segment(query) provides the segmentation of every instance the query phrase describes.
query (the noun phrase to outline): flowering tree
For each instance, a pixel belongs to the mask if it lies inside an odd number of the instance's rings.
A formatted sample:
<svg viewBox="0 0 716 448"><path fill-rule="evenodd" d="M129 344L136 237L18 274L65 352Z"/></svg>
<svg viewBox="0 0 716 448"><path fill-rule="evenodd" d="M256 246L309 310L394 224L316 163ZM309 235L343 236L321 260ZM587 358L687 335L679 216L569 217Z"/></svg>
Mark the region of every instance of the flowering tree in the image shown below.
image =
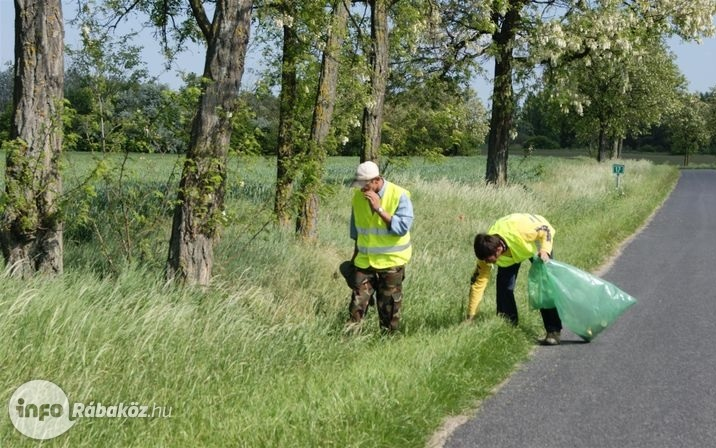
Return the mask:
<svg viewBox="0 0 716 448"><path fill-rule="evenodd" d="M708 124L708 105L696 95L691 94L682 96L680 106L670 114L668 127L670 132L673 153L684 155L683 165L688 166L690 160L690 156L706 148L710 141L713 134L713 129Z"/></svg>
<svg viewBox="0 0 716 448"><path fill-rule="evenodd" d="M564 113L576 115L571 121L583 141L597 143L597 161L606 160L608 147L611 143L612 155L619 155L618 149L622 140L627 134L636 135L659 123L664 115L673 110L679 102L679 95L685 88L685 81L674 61L673 55L669 52L659 36L648 39L635 40L635 45L627 54L603 53L587 58L579 58L546 71L547 90L553 102L559 105Z"/></svg>
<svg viewBox="0 0 716 448"><path fill-rule="evenodd" d="M583 59L586 65L595 58L608 58L615 53L627 60L640 39L655 35L678 35L685 39L694 39L715 33L712 19L716 11L716 3L712 0L661 0L648 2L639 0L556 0L552 1L532 0L494 0L486 7L475 10L484 18L473 22L485 26L483 33L490 33L491 41L487 50L495 61L486 179L488 183L503 184L507 182L507 168L508 150L516 101L513 83L525 72L541 64L560 65L575 59ZM575 102L581 101L575 93Z"/></svg>

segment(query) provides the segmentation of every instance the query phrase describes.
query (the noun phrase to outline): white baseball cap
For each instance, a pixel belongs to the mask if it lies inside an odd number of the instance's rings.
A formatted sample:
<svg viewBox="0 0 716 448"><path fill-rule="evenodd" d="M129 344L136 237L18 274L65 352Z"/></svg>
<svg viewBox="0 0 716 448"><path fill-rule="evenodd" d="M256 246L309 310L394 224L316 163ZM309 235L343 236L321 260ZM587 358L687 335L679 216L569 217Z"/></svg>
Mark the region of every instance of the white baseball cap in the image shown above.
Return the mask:
<svg viewBox="0 0 716 448"><path fill-rule="evenodd" d="M362 163L357 167L355 176L354 180L351 185L353 187L363 187L367 182L380 176L379 167L372 161L367 161Z"/></svg>

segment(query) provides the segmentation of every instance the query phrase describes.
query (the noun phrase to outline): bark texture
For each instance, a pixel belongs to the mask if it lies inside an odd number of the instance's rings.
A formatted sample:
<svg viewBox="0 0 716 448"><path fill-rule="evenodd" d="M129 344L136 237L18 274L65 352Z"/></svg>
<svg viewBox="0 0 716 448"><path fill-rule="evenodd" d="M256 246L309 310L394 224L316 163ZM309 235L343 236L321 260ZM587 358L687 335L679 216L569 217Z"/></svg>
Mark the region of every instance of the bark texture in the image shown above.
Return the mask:
<svg viewBox="0 0 716 448"><path fill-rule="evenodd" d="M326 151L324 147L325 140L329 133L332 121L337 89L339 63L338 59L345 35L348 12L347 6L343 0L335 0L333 7L333 19L322 61L319 83L312 123L307 162L304 168L303 185L301 189L302 197L297 224L297 233L302 240L309 241L317 239L318 233L318 219L320 199L318 193L325 168Z"/></svg>
<svg viewBox="0 0 716 448"><path fill-rule="evenodd" d="M294 154L295 124L298 82L296 69L300 50L300 42L294 26L283 25L283 43L281 89L279 100L279 123L277 147L277 172L274 208L276 217L280 226L285 228L290 226L293 215L291 204L291 199L296 170ZM295 10L287 3L285 13L289 16L295 16Z"/></svg>
<svg viewBox="0 0 716 448"><path fill-rule="evenodd" d="M493 42L498 50L495 59L494 82L492 100L492 110L490 122L490 130L488 138L488 152L486 170L486 183L498 185L504 185L508 182L507 173L508 150L515 109L515 101L513 89L513 64L514 60L513 51L515 33L521 19L521 10L525 4L524 0L516 1L512 0L508 9L504 16L494 12L492 19L496 26L496 30L493 35Z"/></svg>
<svg viewBox="0 0 716 448"><path fill-rule="evenodd" d="M231 117L235 107L244 70L245 58L249 37L252 0L220 0L216 2L213 21L208 20L200 0L190 0L192 12L206 39L207 49L204 73L206 84L200 99L199 109L193 120L190 143L183 168L177 204L174 214L167 266L167 280L178 280L188 284L209 285L213 266L213 246L218 237L223 212L226 175L226 161L231 133Z"/></svg>
<svg viewBox="0 0 716 448"><path fill-rule="evenodd" d="M63 270L63 231L56 201L62 189L59 165L63 140L62 115L64 67L64 33L61 0L15 0L15 71L11 141L6 147L6 174L5 201L0 232L4 259L12 275L27 277L36 273L60 274Z"/></svg>
<svg viewBox="0 0 716 448"><path fill-rule="evenodd" d="M386 88L389 72L389 55L388 0L371 0L371 36L372 40L371 59L371 93L369 102L364 108L362 127L362 145L361 162L369 160L378 161L381 141L381 133L383 118L383 108Z"/></svg>

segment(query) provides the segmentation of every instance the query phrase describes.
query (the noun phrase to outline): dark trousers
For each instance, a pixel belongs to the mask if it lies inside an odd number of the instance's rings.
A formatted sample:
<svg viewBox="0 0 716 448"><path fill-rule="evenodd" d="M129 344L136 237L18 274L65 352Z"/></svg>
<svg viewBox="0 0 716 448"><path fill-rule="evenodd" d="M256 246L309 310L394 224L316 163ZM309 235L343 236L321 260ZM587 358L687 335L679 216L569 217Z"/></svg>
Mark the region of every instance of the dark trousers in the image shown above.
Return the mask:
<svg viewBox="0 0 716 448"><path fill-rule="evenodd" d="M520 263L505 267L498 267L496 289L496 296L497 314L505 317L515 325L518 323L518 313L514 293L518 271L519 273ZM555 307L550 309L542 309L540 310L544 326L547 332L561 331L562 323Z"/></svg>

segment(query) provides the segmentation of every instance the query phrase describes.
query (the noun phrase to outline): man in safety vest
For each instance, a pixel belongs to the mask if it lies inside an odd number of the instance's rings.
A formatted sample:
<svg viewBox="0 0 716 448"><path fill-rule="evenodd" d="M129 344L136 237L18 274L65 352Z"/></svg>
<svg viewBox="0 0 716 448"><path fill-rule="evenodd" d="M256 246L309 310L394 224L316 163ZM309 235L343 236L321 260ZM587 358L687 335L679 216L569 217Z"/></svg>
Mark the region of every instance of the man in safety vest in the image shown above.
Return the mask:
<svg viewBox="0 0 716 448"><path fill-rule="evenodd" d="M488 282L493 263L498 265L496 289L497 314L505 317L515 325L519 322L514 293L517 276L521 262L531 258L536 254L545 262L549 261L552 255L552 247L555 230L545 218L539 215L519 213L514 213L498 219L488 230L487 234L477 234L474 241L474 251L478 259L476 268L471 281L468 309L468 320L474 319ZM546 345L559 345L562 325L556 308L540 310L547 335L542 343Z"/></svg>
<svg viewBox="0 0 716 448"><path fill-rule="evenodd" d="M411 258L412 250L409 230L413 220L413 208L408 191L382 178L377 165L371 161L366 161L358 166L352 187L357 187L353 195L350 225L350 238L356 241L352 262L355 267L352 280L352 294L349 308L350 322L359 322L363 319L374 293L381 327L388 331L398 330L402 297L402 283L405 276L405 266Z"/></svg>

